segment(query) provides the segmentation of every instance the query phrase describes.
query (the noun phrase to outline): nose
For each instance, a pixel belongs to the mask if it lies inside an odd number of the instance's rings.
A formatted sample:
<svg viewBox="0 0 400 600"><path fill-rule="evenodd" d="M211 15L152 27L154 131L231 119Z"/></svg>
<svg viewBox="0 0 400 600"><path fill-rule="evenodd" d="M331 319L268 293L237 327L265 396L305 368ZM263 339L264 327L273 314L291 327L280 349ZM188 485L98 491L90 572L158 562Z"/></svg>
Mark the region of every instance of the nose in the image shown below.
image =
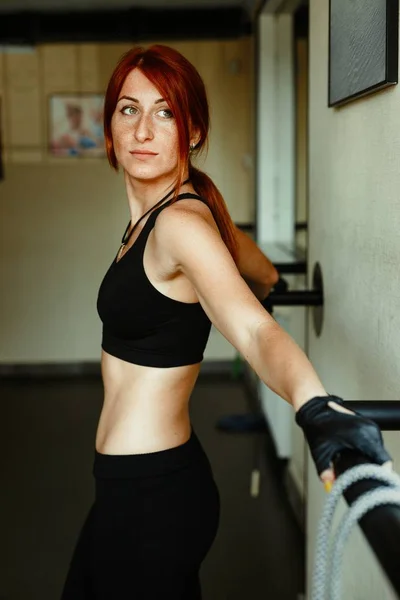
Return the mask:
<svg viewBox="0 0 400 600"><path fill-rule="evenodd" d="M152 124L151 119L151 115L147 115L143 113L140 117L138 121L136 122L135 137L139 142L143 142L154 137Z"/></svg>

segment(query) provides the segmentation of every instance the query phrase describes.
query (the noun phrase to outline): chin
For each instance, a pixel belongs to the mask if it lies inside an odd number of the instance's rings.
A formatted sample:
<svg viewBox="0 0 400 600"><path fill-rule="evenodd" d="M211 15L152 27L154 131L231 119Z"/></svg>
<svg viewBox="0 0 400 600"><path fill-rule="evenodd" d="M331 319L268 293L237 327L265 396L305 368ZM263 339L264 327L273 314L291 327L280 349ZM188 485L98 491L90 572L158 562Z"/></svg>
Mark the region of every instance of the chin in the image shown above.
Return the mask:
<svg viewBox="0 0 400 600"><path fill-rule="evenodd" d="M132 178L140 180L151 180L158 177L163 174L154 169L143 168L137 167L132 167L132 165L121 165L127 174Z"/></svg>
<svg viewBox="0 0 400 600"><path fill-rule="evenodd" d="M126 166L122 165L128 176L135 179L142 181L149 181L156 180L164 178L168 178L173 175L175 170L172 169L164 170L148 168L132 167L132 165Z"/></svg>

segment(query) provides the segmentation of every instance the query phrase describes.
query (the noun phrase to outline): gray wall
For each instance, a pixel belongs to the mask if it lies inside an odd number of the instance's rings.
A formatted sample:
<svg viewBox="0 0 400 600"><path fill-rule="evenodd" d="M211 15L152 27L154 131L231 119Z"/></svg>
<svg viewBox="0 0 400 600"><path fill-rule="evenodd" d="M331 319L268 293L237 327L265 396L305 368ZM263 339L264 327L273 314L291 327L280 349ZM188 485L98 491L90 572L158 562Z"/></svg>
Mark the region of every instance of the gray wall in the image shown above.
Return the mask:
<svg viewBox="0 0 400 600"><path fill-rule="evenodd" d="M400 211L399 207L400 185L400 134L399 87L374 94L336 110L327 108L328 56L328 0L311 0L310 69L310 265L319 260L323 269L326 297L324 330L320 339L310 330L309 355L328 391L352 400L398 400L400 372L400 274L398 265L400 253ZM388 598L395 598L387 586L375 559L360 533L356 533L346 549L343 596L346 600ZM317 523L325 493L316 477L313 465L309 464L308 514L309 566L311 572ZM384 435L388 449L393 453L396 465L400 465L400 441L398 433L388 433Z"/></svg>

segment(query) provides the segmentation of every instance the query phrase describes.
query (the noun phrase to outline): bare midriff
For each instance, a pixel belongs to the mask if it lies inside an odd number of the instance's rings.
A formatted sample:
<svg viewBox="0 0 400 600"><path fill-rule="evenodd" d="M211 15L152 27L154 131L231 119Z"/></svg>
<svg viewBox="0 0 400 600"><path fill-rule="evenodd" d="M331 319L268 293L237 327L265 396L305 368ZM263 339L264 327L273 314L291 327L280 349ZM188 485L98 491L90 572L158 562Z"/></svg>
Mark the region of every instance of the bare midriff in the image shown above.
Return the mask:
<svg viewBox="0 0 400 600"><path fill-rule="evenodd" d="M115 455L151 453L179 446L189 439L191 431L189 412L189 400L200 370L200 364L167 368L148 367L129 363L102 351L101 365L104 389L104 400L96 436L96 449L99 453Z"/></svg>

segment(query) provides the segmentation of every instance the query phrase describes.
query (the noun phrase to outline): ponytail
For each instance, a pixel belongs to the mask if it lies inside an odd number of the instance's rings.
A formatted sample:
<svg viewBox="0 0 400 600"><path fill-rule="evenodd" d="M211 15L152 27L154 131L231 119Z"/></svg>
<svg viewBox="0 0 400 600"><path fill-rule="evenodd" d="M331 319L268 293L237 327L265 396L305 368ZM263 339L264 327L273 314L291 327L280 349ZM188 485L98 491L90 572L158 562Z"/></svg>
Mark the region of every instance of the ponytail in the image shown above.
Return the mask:
<svg viewBox="0 0 400 600"><path fill-rule="evenodd" d="M238 245L235 231L235 227L226 205L224 198L209 176L194 167L190 163L189 168L189 176L192 184L197 193L206 200L209 207L215 220L223 240L236 264L238 260Z"/></svg>

